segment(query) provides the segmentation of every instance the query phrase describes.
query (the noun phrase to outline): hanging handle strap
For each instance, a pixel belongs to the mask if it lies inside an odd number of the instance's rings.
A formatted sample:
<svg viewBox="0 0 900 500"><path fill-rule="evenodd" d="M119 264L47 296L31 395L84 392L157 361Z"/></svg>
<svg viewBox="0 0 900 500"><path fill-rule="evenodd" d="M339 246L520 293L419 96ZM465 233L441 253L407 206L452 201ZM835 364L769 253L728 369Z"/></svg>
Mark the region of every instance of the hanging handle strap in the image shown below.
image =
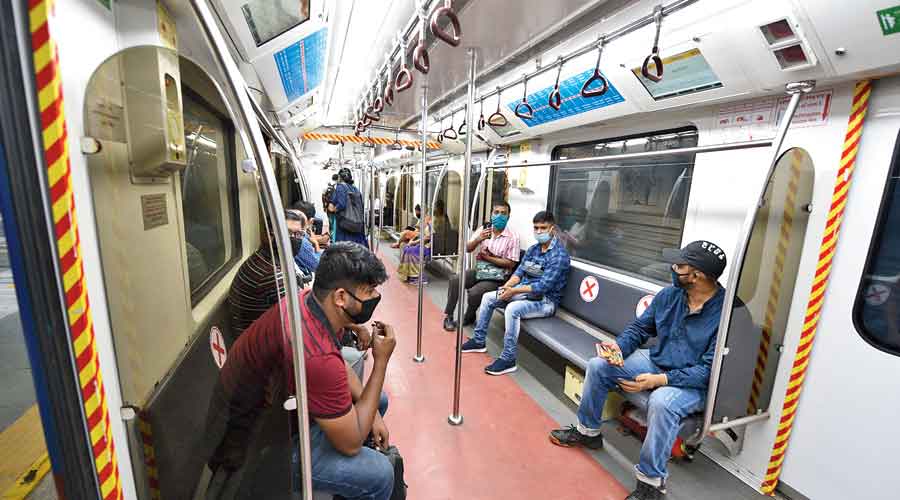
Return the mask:
<svg viewBox="0 0 900 500"><path fill-rule="evenodd" d="M583 97L588 98L599 97L603 95L608 91L609 85L607 79L603 77L600 71L600 64L605 44L605 35L600 38L598 42L598 53L597 60L593 74L583 85L580 92ZM590 88L596 82L601 82L598 88Z"/></svg>
<svg viewBox="0 0 900 500"><path fill-rule="evenodd" d="M521 119L526 120L531 120L534 115L534 110L527 100L527 85L528 79L527 75L523 75L523 97L521 102L515 107L514 114Z"/></svg>
<svg viewBox="0 0 900 500"><path fill-rule="evenodd" d="M418 43L413 55L413 62L416 69L424 75L428 74L430 67L430 59L427 51L426 42L426 13L423 6L420 1L419 19L420 18L418 39Z"/></svg>
<svg viewBox="0 0 900 500"><path fill-rule="evenodd" d="M479 131L483 131L485 127L486 123L485 117L484 114L484 100L483 98L480 102L480 116L478 121L477 128Z"/></svg>
<svg viewBox="0 0 900 500"><path fill-rule="evenodd" d="M558 70L554 87L548 98L548 103L550 107L557 111L560 110L562 103L562 99L560 91L560 78L564 62L564 58L561 55L558 59Z"/></svg>
<svg viewBox="0 0 900 500"><path fill-rule="evenodd" d="M659 42L662 20L662 5L655 7L653 15L656 26L656 31L654 43L651 54L646 57L642 65L641 72L644 77L654 82L658 82L662 80L664 71L663 63L659 55ZM654 65L655 74L650 71L650 64Z"/></svg>
<svg viewBox="0 0 900 500"><path fill-rule="evenodd" d="M459 47L461 39L461 26L458 17L451 7L452 0L445 0L444 6L435 10L431 17L430 25L433 35L439 39L454 47ZM446 18L453 30L452 34L444 30L441 26L441 22L442 18Z"/></svg>
<svg viewBox="0 0 900 500"><path fill-rule="evenodd" d="M401 40L400 44L401 60L401 64L395 80L395 87L397 92L402 92L412 87L413 83L413 75L407 63L406 56L407 46L405 40Z"/></svg>
<svg viewBox="0 0 900 500"><path fill-rule="evenodd" d="M488 119L488 124L494 127L504 127L508 125L508 120L505 115L501 113L501 92L500 87L497 87L497 106L496 110Z"/></svg>

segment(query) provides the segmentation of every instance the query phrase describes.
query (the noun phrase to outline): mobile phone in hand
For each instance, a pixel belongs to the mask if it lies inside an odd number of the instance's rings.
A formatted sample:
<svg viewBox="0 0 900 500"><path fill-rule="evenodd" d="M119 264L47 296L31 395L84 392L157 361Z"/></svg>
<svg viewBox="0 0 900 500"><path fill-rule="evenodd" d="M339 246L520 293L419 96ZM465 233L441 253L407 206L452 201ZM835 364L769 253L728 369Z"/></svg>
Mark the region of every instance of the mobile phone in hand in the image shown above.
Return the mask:
<svg viewBox="0 0 900 500"><path fill-rule="evenodd" d="M491 228L492 224L491 222L485 222L482 227L484 229L482 230L487 230Z"/></svg>

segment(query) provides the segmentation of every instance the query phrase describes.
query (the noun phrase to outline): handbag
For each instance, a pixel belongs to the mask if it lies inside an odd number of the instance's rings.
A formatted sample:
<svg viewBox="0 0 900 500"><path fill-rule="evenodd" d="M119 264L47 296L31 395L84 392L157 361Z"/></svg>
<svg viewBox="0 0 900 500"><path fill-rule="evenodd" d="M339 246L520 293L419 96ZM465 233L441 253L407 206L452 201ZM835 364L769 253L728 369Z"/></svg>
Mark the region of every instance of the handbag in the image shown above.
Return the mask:
<svg viewBox="0 0 900 500"><path fill-rule="evenodd" d="M487 261L479 260L476 264L476 280L481 281L485 280L496 281L504 281L506 278L506 270L494 265Z"/></svg>

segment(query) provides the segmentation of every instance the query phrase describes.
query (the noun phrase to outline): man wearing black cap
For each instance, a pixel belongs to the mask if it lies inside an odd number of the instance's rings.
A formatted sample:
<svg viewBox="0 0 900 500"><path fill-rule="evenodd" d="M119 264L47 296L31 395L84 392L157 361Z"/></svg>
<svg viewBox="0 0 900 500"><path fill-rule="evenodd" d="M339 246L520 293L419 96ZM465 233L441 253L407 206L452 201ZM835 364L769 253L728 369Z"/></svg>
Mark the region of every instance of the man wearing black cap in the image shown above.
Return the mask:
<svg viewBox="0 0 900 500"><path fill-rule="evenodd" d="M681 249L664 250L663 258L672 265L672 285L660 291L645 312L630 325L612 342L604 342L600 347L601 356L591 359L588 365L582 398L578 412L578 424L550 432L550 440L555 444L569 447L582 446L594 449L602 447L603 441L600 432L602 413L608 392L617 386L629 393L649 391L647 434L641 449L639 463L634 467L638 486L625 500L652 500L664 498L667 463L683 418L704 408L725 289L717 281L726 266L725 252L715 244L703 240L693 242ZM648 350L639 348L653 336L658 342Z"/></svg>

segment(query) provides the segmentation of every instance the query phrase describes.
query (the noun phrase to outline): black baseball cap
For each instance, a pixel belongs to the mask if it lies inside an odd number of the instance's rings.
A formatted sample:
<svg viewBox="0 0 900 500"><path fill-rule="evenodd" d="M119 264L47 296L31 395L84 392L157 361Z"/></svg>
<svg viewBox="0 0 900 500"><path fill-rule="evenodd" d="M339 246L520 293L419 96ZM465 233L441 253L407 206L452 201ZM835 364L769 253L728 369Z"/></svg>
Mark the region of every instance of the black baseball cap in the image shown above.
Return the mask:
<svg viewBox="0 0 900 500"><path fill-rule="evenodd" d="M701 271L715 280L721 276L726 266L727 262L725 252L717 245L711 242L703 240L699 240L691 243L680 249L664 249L662 253L665 261L671 264L687 264L692 266Z"/></svg>

